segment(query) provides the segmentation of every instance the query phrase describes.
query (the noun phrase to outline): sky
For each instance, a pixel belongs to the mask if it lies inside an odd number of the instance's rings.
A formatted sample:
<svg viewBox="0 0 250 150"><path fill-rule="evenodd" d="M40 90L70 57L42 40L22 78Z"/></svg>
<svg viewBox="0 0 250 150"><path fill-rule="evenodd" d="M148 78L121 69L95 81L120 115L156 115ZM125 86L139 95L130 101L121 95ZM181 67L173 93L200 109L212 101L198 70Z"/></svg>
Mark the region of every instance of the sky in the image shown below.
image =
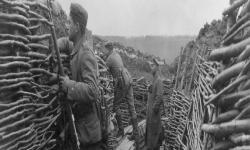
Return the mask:
<svg viewBox="0 0 250 150"><path fill-rule="evenodd" d="M101 35L132 36L159 35L171 36L178 35L197 35L200 29L206 22L210 23L214 19L221 19L223 10L228 7L229 0L58 0L62 6L64 10L68 13L70 4L72 2L80 3L88 12L88 16L89 16L87 28L89 28L94 34Z"/></svg>

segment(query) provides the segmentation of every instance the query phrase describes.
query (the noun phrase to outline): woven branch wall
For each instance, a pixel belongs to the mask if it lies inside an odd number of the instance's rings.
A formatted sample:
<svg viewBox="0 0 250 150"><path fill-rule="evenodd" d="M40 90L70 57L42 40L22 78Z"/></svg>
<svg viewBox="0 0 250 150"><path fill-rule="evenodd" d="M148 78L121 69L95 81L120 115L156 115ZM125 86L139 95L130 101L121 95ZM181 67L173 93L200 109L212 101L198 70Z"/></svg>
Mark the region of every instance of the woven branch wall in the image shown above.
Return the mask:
<svg viewBox="0 0 250 150"><path fill-rule="evenodd" d="M230 6L222 13L227 19L227 32L224 36L221 42L221 47L216 49L212 50L208 58L208 60L219 63L222 67L217 69L219 73L215 76L211 82L212 88L214 92L205 103L206 109L213 107L214 109L211 114L212 118L204 122L200 129L213 137L212 144L212 149L228 149L233 150L246 149L250 149L250 140L249 136L250 124L249 114L250 110L249 91L250 86L249 75L249 68L250 64L249 57L250 57L249 48L250 41L249 34L249 22L250 0L240 0L236 1L230 1ZM242 7L242 9L238 8Z"/></svg>
<svg viewBox="0 0 250 150"><path fill-rule="evenodd" d="M52 149L56 146L55 133L56 135L55 123L61 113L61 108L56 94L52 94L52 89L47 82L51 76L52 71L51 68L52 50L49 41L51 38L51 33L43 33L39 32L43 26L49 28L52 23L48 19L48 7L34 1L18 1L0 0L0 21L1 19L0 27L0 46L1 50L0 55L0 124L0 149L18 150L35 149Z"/></svg>
<svg viewBox="0 0 250 150"><path fill-rule="evenodd" d="M184 146L185 144L185 149L191 149L202 150L207 149L207 147L211 146L211 136L201 131L201 126L204 121L209 121L207 120L211 119L213 108L211 107L205 107L204 104L213 93L213 91L211 87L211 82L214 77L218 74L217 70L219 66L219 64L217 63L213 63L205 61L202 57L199 56L199 61L198 59L199 64L196 67L197 72L196 75L197 76L194 81L195 83L195 87L193 91L192 92L192 103L188 118L187 131L185 135Z"/></svg>

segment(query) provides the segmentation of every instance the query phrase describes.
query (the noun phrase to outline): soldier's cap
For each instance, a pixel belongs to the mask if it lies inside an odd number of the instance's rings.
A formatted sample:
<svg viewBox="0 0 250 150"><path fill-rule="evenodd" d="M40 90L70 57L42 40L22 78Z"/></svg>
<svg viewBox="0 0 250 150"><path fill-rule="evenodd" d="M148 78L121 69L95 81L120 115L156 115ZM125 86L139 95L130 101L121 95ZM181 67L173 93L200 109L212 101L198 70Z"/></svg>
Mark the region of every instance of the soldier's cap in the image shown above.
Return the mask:
<svg viewBox="0 0 250 150"><path fill-rule="evenodd" d="M87 12L80 4L76 3L71 3L70 10L70 15L74 22L76 21L82 25L84 27L86 27L88 19L88 14Z"/></svg>
<svg viewBox="0 0 250 150"><path fill-rule="evenodd" d="M113 46L112 42L106 42L104 46L104 47L109 49L112 48L113 48Z"/></svg>
<svg viewBox="0 0 250 150"><path fill-rule="evenodd" d="M160 65L160 64L157 59L153 58L153 63L158 66Z"/></svg>
<svg viewBox="0 0 250 150"><path fill-rule="evenodd" d="M153 63L158 66L161 66L165 64L166 63L162 61L155 58L153 58Z"/></svg>
<svg viewBox="0 0 250 150"><path fill-rule="evenodd" d="M154 64L152 61L147 61L147 62L150 66Z"/></svg>

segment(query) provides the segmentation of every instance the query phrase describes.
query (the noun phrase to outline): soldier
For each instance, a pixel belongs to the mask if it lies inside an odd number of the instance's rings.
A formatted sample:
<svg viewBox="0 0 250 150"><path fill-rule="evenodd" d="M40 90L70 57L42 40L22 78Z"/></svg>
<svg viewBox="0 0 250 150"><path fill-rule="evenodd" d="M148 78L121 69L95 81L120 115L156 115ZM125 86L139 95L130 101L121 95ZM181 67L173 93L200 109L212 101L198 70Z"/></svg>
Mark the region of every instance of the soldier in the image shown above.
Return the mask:
<svg viewBox="0 0 250 150"><path fill-rule="evenodd" d="M155 58L153 62L151 65L151 69L153 76L153 82L149 89L149 92L147 106L147 111L146 130L146 146L147 150L159 150L159 149L161 142L162 130L161 119L160 106L163 105L163 81L161 72L159 64Z"/></svg>
<svg viewBox="0 0 250 150"><path fill-rule="evenodd" d="M115 89L114 93L113 110L116 114L116 119L118 124L119 132L118 130L118 135L124 135L124 130L121 118L121 111L119 107L123 98L126 102L128 105L129 113L131 117L131 120L133 128L133 138L135 138L136 146L138 150L139 148L139 139L138 130L137 115L135 109L134 101L132 84L132 80L130 75L128 71L124 66L122 59L118 53L114 50L113 51L113 47L112 43L108 42L105 46L106 50L107 50L105 54L106 59L106 63L113 77L114 81L114 85Z"/></svg>
<svg viewBox="0 0 250 150"><path fill-rule="evenodd" d="M68 49L72 49L72 44L73 42L73 49L70 55L71 59L70 63L70 67L72 75L72 79L64 77L61 79L61 83L63 92L67 94L67 100L73 101L75 104L73 110L76 120L76 128L79 139L81 150L99 150L103 149L101 133L100 121L98 117L95 103L98 97L97 78L98 72L98 68L97 61L94 54L92 50L87 46L85 38L85 32L87 23L88 15L86 11L83 7L76 3L72 3L70 7L70 17L69 34L69 38L62 38L58 40L58 46L61 51Z"/></svg>

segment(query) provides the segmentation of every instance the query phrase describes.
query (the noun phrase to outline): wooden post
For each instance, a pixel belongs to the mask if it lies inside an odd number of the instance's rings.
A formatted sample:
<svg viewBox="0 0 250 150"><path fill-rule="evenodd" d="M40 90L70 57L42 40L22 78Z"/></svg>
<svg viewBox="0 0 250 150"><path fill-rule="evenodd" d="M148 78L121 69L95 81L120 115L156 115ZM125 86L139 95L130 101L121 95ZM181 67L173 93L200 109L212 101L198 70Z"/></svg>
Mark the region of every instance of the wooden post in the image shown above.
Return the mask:
<svg viewBox="0 0 250 150"><path fill-rule="evenodd" d="M181 64L183 52L184 51L182 47L180 53L179 58L177 70L175 83L174 88L177 89L178 87L178 80L181 68Z"/></svg>
<svg viewBox="0 0 250 150"><path fill-rule="evenodd" d="M184 64L185 62L184 66L185 64L184 69L181 81L180 88L182 90L186 87L184 87L186 75L189 62L187 51L186 50L184 57L185 55L185 59Z"/></svg>
<svg viewBox="0 0 250 150"><path fill-rule="evenodd" d="M237 9L238 10L237 8L236 11L233 11L228 14L227 19L227 31L226 29L227 33L233 25L234 25L236 21L237 11L238 13ZM229 4L232 5L235 1L236 0L229 0Z"/></svg>
<svg viewBox="0 0 250 150"><path fill-rule="evenodd" d="M194 62L192 68L192 73L190 81L187 89L188 91L186 92L191 93L192 90L191 90L194 78L196 70L197 55L197 53L196 55L197 51L194 51L194 56L193 54Z"/></svg>
<svg viewBox="0 0 250 150"><path fill-rule="evenodd" d="M75 118L70 105L68 102L65 102L66 113L67 112L69 116L68 119L69 119L69 123L71 130L73 133L75 145L73 147L74 150L80 150L80 142L78 136L78 134L76 130L75 122ZM52 38L54 46L55 53L57 58L58 72L60 76L65 76L65 74L63 68L62 59L61 61L60 52L57 43L57 39L54 25L52 25L51 27L50 25L51 35L52 33ZM49 21L53 23L52 9L52 5L51 0L47 0L47 5L49 9ZM59 86L60 90L63 87ZM65 113L64 115L66 116Z"/></svg>

